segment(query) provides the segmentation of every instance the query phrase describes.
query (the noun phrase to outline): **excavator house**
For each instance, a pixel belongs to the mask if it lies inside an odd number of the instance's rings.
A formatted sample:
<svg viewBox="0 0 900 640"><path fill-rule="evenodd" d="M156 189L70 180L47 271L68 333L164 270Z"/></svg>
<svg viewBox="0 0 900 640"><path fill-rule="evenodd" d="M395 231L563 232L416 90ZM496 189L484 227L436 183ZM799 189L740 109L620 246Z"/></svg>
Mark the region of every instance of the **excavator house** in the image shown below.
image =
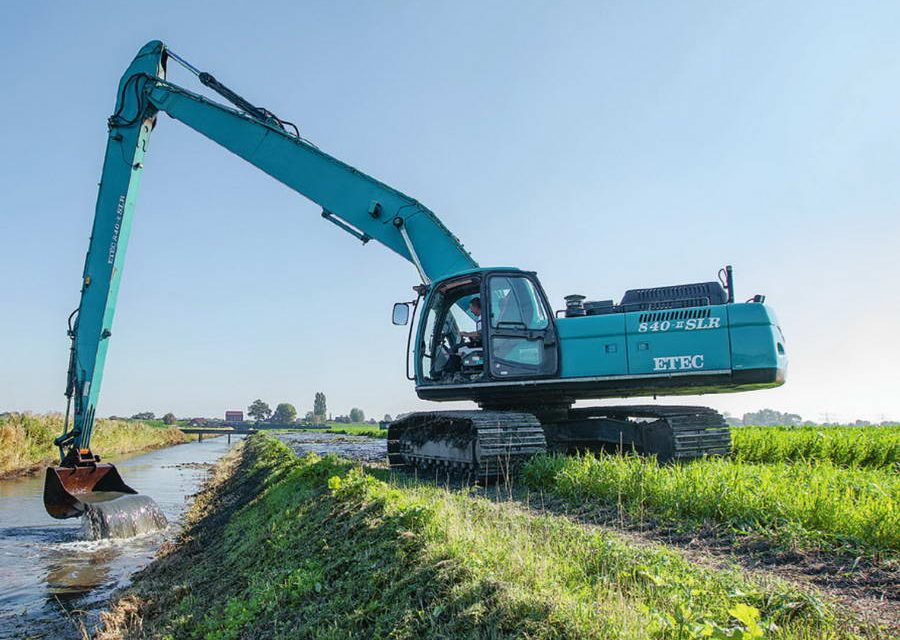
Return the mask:
<svg viewBox="0 0 900 640"><path fill-rule="evenodd" d="M390 465L459 472L481 479L505 475L522 460L543 451L615 450L656 456L662 463L730 452L730 436L723 417L709 408L662 404L575 406L577 400L736 392L783 385L787 362L782 332L763 295L736 303L731 266L720 270L718 281L628 290L618 302L567 295L565 309L554 310L535 273L508 267L482 268L433 212L414 199L327 154L301 136L296 126L253 104L154 40L143 47L121 79L109 130L103 170L77 310L69 318L70 351L66 394L68 402L64 432L54 441L60 451L61 465L47 469L44 498L47 513L57 518L78 517L91 502L134 493L115 470L91 451L90 441L147 143L160 112L178 120L320 206L322 218L364 243L376 241L413 264L419 276L415 301L394 304L393 323L410 326L407 341L407 372L420 398L435 401L475 401L479 409L409 413L392 422L387 435ZM227 106L166 81L166 66L177 61L232 106Z"/></svg>

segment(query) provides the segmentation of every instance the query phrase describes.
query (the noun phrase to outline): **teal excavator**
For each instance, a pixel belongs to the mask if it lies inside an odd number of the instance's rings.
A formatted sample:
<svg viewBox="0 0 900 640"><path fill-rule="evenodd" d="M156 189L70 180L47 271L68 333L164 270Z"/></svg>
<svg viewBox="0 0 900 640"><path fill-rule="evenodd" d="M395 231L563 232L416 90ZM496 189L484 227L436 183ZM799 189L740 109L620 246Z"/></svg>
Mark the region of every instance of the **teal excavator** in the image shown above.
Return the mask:
<svg viewBox="0 0 900 640"><path fill-rule="evenodd" d="M437 401L474 401L480 409L418 412L404 415L389 425L388 456L390 464L463 472L479 479L504 474L525 458L540 452L602 449L635 451L669 461L729 452L729 432L721 415L711 409L691 406L639 405L574 406L581 399L737 392L778 386L784 382L787 362L782 332L763 295L736 303L731 266L721 270L715 281L628 290L620 300L588 300L582 295L566 295L565 308L555 311L534 272L506 267L480 267L438 217L418 201L327 154L303 137L295 125L250 102L157 41L144 45L120 81L114 112L108 121L108 139L78 308L69 318L70 350L66 394L68 401L64 431L56 440L61 464L47 469L44 498L47 511L56 518L79 517L94 497L134 493L111 464L101 463L90 444L133 214L149 138L161 112L185 124L322 207L322 217L363 243L377 241L413 264L419 277L414 301L394 304L393 323L410 326L406 350L407 374L420 398ZM174 60L232 106L226 106L166 81L166 66Z"/></svg>

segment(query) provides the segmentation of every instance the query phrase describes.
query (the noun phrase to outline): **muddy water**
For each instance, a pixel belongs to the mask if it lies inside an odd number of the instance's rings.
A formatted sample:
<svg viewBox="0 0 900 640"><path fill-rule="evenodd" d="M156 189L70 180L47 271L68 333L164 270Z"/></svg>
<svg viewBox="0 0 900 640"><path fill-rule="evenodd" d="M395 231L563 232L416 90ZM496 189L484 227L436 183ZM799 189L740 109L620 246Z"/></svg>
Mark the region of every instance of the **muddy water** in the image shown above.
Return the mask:
<svg viewBox="0 0 900 640"><path fill-rule="evenodd" d="M213 438L200 443L190 443L114 461L126 482L140 492L153 498L170 524L163 530L126 539L92 540L91 528L79 519L55 520L46 514L42 501L43 476L0 482L0 638L82 638L81 628L91 631L113 590L127 584L130 575L150 561L161 543L176 533L187 503L186 498L197 491L211 464L220 458L229 447L225 438Z"/></svg>
<svg viewBox="0 0 900 640"><path fill-rule="evenodd" d="M368 463L387 462L387 439L314 432L296 432L280 434L277 436L299 455L313 452L321 456L333 453L345 458Z"/></svg>

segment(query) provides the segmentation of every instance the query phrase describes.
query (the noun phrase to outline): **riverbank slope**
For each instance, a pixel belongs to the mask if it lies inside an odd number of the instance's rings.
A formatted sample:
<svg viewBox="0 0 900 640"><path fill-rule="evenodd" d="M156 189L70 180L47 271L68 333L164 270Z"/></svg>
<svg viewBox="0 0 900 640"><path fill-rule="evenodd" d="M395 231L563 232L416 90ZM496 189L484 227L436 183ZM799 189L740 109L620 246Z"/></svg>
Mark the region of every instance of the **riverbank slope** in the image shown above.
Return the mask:
<svg viewBox="0 0 900 640"><path fill-rule="evenodd" d="M409 476L359 466L333 456L297 458L286 445L262 433L248 439L219 463L210 482L194 501L182 537L141 573L105 616L104 638L176 637L257 638L293 637L598 638L852 638L843 620L815 596L776 580L758 581L741 573L699 566L663 546L632 545L625 539L602 530L579 527L564 517L533 513L512 502L496 502L465 491L419 483Z"/></svg>
<svg viewBox="0 0 900 640"><path fill-rule="evenodd" d="M59 414L45 414L11 413L0 417L0 479L40 472L44 466L58 462L58 452L52 441L63 431L63 417ZM98 419L92 438L92 448L105 458L175 445L188 441L189 437L174 427L156 427L137 421Z"/></svg>

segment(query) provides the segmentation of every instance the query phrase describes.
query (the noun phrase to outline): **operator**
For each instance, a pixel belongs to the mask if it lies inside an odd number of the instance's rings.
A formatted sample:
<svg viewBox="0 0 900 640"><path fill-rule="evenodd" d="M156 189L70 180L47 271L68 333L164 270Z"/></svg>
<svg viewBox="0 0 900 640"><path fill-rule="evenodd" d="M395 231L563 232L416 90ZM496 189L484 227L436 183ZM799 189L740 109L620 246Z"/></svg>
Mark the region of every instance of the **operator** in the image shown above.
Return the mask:
<svg viewBox="0 0 900 640"><path fill-rule="evenodd" d="M469 303L469 310L472 316L474 316L476 325L476 331L460 332L461 337L473 340L479 340L481 337L481 312L482 314L480 297L473 297Z"/></svg>

